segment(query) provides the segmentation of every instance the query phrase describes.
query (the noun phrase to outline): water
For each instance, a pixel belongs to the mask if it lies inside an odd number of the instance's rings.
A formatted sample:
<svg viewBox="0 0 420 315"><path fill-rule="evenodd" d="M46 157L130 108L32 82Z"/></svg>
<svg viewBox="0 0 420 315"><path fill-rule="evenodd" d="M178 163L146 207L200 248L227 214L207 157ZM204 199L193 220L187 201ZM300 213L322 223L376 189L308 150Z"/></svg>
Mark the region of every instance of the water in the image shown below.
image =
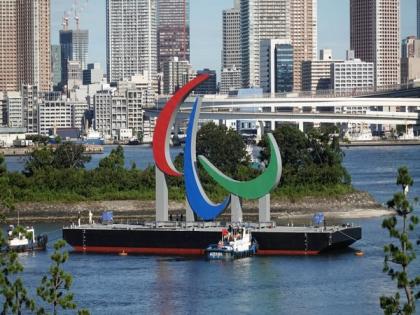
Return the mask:
<svg viewBox="0 0 420 315"><path fill-rule="evenodd" d="M364 251L366 256L357 257L351 249L342 253L308 257L256 257L230 262L207 262L201 259L188 259L173 257L98 255L71 254L66 267L74 276L73 290L79 305L88 308L94 314L228 314L380 314L379 297L383 294L393 293L395 286L382 271L383 254L382 247L390 238L380 226L383 219L354 220L363 227L363 239L352 247ZM369 191L379 202L386 202L397 188L395 178L397 167L404 165L408 166L416 184L410 194L420 196L420 147L374 147L370 148L352 148L346 150L345 164L352 176L356 188ZM25 267L25 282L33 293L42 276L48 270L50 250L46 253L38 253L21 257ZM138 166L144 165L151 156L150 150L138 147L126 151L126 158L135 160ZM39 231L54 231L50 236L57 239L60 235L57 225L40 225ZM412 266L413 274L420 275L420 264L417 260Z"/></svg>
<svg viewBox="0 0 420 315"><path fill-rule="evenodd" d="M146 145L140 146L124 146L125 161L125 165L127 168L131 168L134 162L138 168L143 169L153 164L153 158L152 154L151 147ZM22 171L27 160L27 157L17 156L7 156L6 159L7 167L9 171ZM108 145L104 146L104 150L103 154L95 154L91 155L91 161L85 165L87 169L91 169L97 167L101 159L109 155L111 151L117 147L116 145ZM179 147L171 149L171 155L173 158L183 150Z"/></svg>

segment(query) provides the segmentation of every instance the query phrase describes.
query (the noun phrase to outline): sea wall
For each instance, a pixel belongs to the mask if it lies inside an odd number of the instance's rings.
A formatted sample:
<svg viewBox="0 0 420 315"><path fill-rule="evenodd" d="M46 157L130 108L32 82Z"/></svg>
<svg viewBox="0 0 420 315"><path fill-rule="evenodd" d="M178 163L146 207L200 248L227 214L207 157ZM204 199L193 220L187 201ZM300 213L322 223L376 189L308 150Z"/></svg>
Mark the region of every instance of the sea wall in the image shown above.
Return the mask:
<svg viewBox="0 0 420 315"><path fill-rule="evenodd" d="M88 212L93 211L94 218L98 219L103 211L112 210L116 221L134 220L141 221L154 220L155 210L155 201L124 200L115 200L113 201L99 201L68 203L20 203L16 205L16 209L19 209L20 220L34 222L49 222L54 221L75 222L79 214L85 221L88 217ZM324 198L306 197L298 200L276 199L271 199L271 209L272 219L309 217L318 212L324 212L327 217L342 218L362 218L380 216L390 214L390 212L381 205L376 202L374 198L365 192L355 192L336 198ZM256 220L258 215L258 201L244 201L243 206L244 220ZM169 204L170 213L174 219L182 214L185 218L185 204L181 202L175 202L171 201ZM6 212L6 216L10 222L17 218L17 210ZM228 210L222 215L221 219L229 220L230 211Z"/></svg>

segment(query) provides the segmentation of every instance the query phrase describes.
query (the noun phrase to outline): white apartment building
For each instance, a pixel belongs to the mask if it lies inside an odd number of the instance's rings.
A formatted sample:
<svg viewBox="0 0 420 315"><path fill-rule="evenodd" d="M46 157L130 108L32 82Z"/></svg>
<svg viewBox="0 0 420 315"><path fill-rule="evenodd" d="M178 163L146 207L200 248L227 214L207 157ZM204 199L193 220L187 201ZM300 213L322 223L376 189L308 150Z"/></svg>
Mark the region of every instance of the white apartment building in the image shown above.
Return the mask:
<svg viewBox="0 0 420 315"><path fill-rule="evenodd" d="M234 66L230 68L224 68L221 73L220 91L218 92L221 94L229 94L229 92L231 92L236 91L240 89L242 85L241 75L241 71Z"/></svg>
<svg viewBox="0 0 420 315"><path fill-rule="evenodd" d="M143 118L144 112L143 108L147 105L150 105L153 100L149 92L146 79L142 77L134 77L129 80L119 82L117 91L111 89L99 91L93 96L94 111L95 115L94 120L94 126L95 130L101 133L105 138L110 139L121 140L120 136L129 134L129 130L133 136L137 136L138 134L143 132Z"/></svg>
<svg viewBox="0 0 420 315"><path fill-rule="evenodd" d="M6 123L8 127L15 128L22 128L23 126L23 117L22 102L22 98L20 92L7 92L5 95L6 117Z"/></svg>
<svg viewBox="0 0 420 315"><path fill-rule="evenodd" d="M314 60L312 61L304 61L302 64L302 90L307 92L316 93L323 93L319 91L326 90L332 90L331 73L331 64L338 64L344 62L341 60Z"/></svg>
<svg viewBox="0 0 420 315"><path fill-rule="evenodd" d="M350 93L371 92L374 90L374 64L370 62L363 62L359 59L354 59L352 60L348 60L344 62L331 64L331 81L334 92L338 97L340 94L349 95Z"/></svg>
<svg viewBox="0 0 420 315"><path fill-rule="evenodd" d="M241 66L243 87L260 87L260 42L264 39L290 39L290 0L241 0L240 15L241 13L241 40L242 62Z"/></svg>
<svg viewBox="0 0 420 315"><path fill-rule="evenodd" d="M171 60L163 63L163 94L170 95L174 93L180 88L186 84L191 79L196 75L192 68L190 64L187 60L182 60L180 61L178 57L175 57Z"/></svg>
<svg viewBox="0 0 420 315"><path fill-rule="evenodd" d="M157 76L157 51L156 0L106 0L106 7L107 29L107 73L109 82L117 82L128 78L134 75L139 74L147 73L149 82L156 80Z"/></svg>
<svg viewBox="0 0 420 315"><path fill-rule="evenodd" d="M39 104L39 133L42 135L49 135L49 130L57 128L72 128L72 105L64 99L57 99L55 100L45 100Z"/></svg>
<svg viewBox="0 0 420 315"><path fill-rule="evenodd" d="M29 133L39 133L38 124L38 107L39 103L38 94L38 90L37 86L31 85L23 85L21 90L22 104L23 126L27 131Z"/></svg>
<svg viewBox="0 0 420 315"><path fill-rule="evenodd" d="M106 89L107 90L98 91L94 94L93 98L94 110L94 129L102 134L104 138L111 139L111 119L112 97L112 90Z"/></svg>
<svg viewBox="0 0 420 315"><path fill-rule="evenodd" d="M87 110L89 110L89 106L87 102L85 101L75 101L69 100L68 103L69 103L71 107L72 117L72 121L71 123L73 128L77 128L80 130L84 130L85 126L85 115Z"/></svg>

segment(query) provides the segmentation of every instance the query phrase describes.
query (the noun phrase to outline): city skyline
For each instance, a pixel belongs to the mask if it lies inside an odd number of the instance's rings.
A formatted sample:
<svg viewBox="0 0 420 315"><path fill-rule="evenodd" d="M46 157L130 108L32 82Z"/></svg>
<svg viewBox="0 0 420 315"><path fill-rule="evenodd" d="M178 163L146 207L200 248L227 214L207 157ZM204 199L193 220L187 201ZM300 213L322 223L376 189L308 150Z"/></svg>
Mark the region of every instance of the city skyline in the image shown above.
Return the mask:
<svg viewBox="0 0 420 315"><path fill-rule="evenodd" d="M222 30L222 10L233 7L233 0L204 0L196 1L192 0L190 4L191 10L191 62L194 69L209 68L219 71L221 64ZM349 0L332 1L328 0L318 0L318 50L324 48L331 48L335 57L344 59L346 49L350 47L349 12ZM80 14L81 20L81 28L89 29L91 33L89 47L89 62L100 62L104 69L106 64L106 27L105 0L91 0ZM416 35L416 0L401 1L401 39L411 35ZM58 33L61 28L63 13L71 9L71 5L68 1L60 0L51 0L51 44L58 44ZM91 12L95 12L95 19L91 18ZM71 20L70 27L74 27L75 23ZM104 3L98 7L98 2ZM335 27L340 23L340 27Z"/></svg>

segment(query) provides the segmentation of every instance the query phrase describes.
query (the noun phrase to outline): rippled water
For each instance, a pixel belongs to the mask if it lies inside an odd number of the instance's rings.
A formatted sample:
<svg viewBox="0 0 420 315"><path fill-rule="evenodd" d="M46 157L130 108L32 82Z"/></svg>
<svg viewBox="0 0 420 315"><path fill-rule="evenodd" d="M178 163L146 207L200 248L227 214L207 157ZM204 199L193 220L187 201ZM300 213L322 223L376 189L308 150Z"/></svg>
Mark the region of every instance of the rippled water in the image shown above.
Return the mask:
<svg viewBox="0 0 420 315"><path fill-rule="evenodd" d="M256 314L380 314L379 295L393 292L395 286L382 272L383 244L390 239L380 226L382 219L354 220L363 227L363 239L355 244L352 248L363 250L366 256L356 257L352 249L340 253L310 257L256 257L230 262L207 262L201 259L187 259L174 257L95 255L72 254L66 268L74 274L73 290L80 305L91 310L93 314ZM374 147L370 148L353 148L346 150L345 164L352 176L354 185L359 189L370 191L380 203L388 200L396 189L395 178L397 166L407 165L417 183L411 194L420 195L420 147ZM49 266L49 252L21 256L25 266L25 280L32 292ZM140 166L151 157L150 150L138 147L133 147L126 151L127 160L131 158ZM38 230L53 231L50 238L58 238L60 234L58 225L41 225ZM420 262L412 266L413 273L420 274Z"/></svg>

